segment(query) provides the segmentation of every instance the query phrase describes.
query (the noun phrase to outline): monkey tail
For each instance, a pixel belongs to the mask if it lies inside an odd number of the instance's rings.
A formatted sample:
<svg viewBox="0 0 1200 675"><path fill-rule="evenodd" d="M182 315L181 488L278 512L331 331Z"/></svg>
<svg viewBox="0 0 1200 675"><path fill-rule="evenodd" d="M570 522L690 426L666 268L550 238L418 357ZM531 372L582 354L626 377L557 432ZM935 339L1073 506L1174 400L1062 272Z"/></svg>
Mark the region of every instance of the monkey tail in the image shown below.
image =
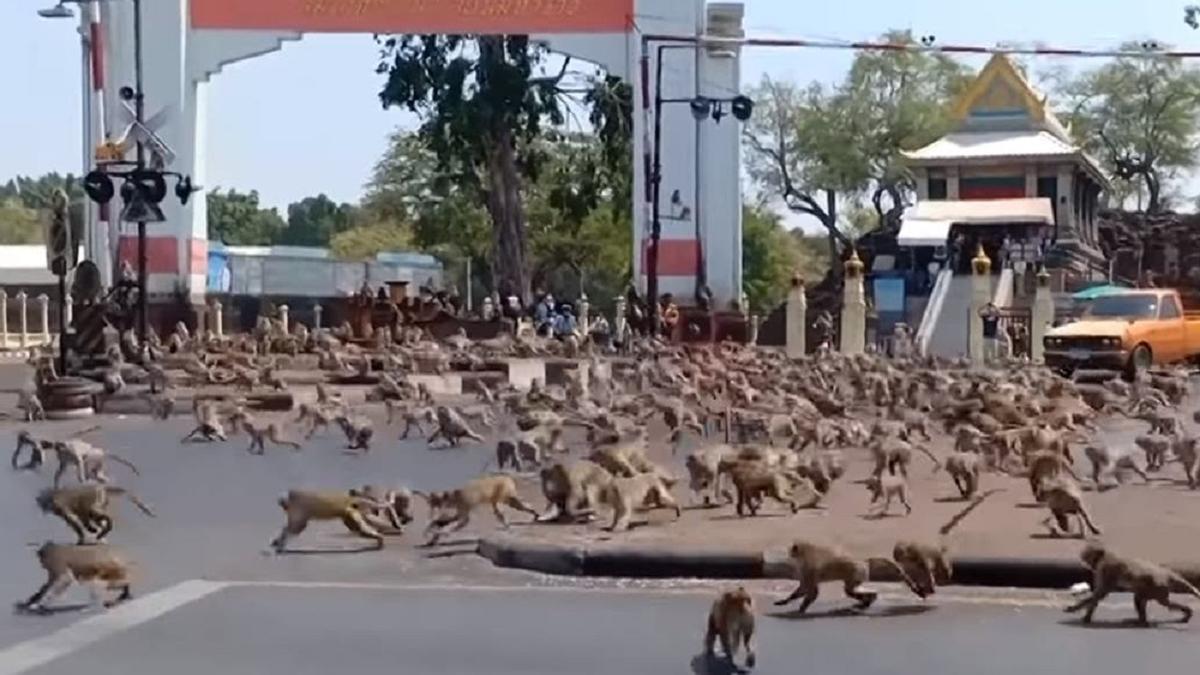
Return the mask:
<svg viewBox="0 0 1200 675"><path fill-rule="evenodd" d="M925 597L925 594L918 588L916 584L903 568L892 559L884 557L870 557L866 559L868 566L875 564L882 565L893 570L910 589L915 594L921 597Z"/></svg>
<svg viewBox="0 0 1200 675"><path fill-rule="evenodd" d="M1002 491L1002 488L993 488L976 497L970 504L954 516L944 525L939 530L939 535L943 537L947 536L951 531L955 527L969 514L990 496L995 493Z"/></svg>
<svg viewBox="0 0 1200 675"><path fill-rule="evenodd" d="M137 496L127 489L115 486L107 486L105 488L109 495L119 495L124 496L140 510L149 517L156 517L156 514L142 501Z"/></svg>
<svg viewBox="0 0 1200 675"><path fill-rule="evenodd" d="M935 472L941 469L941 461L927 448L923 446L918 446L917 449L928 457L934 464Z"/></svg>
<svg viewBox="0 0 1200 675"><path fill-rule="evenodd" d="M1179 573L1173 572L1171 574L1171 579L1185 592L1196 597L1200 598L1200 589L1199 589Z"/></svg>
<svg viewBox="0 0 1200 675"><path fill-rule="evenodd" d="M75 432L71 434L70 438L78 438L85 435L102 429L102 425L94 425Z"/></svg>
<svg viewBox="0 0 1200 675"><path fill-rule="evenodd" d="M114 453L108 452L107 456L117 462L126 466L136 475L140 476L140 472L134 464L130 461Z"/></svg>

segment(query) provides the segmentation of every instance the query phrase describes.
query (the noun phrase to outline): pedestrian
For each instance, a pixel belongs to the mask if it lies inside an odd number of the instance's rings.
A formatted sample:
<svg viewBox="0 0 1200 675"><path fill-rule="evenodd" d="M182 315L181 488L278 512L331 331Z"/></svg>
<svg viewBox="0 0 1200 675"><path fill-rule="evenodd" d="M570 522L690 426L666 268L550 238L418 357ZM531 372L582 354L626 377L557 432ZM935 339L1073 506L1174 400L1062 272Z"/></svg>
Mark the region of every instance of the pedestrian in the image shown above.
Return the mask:
<svg viewBox="0 0 1200 675"><path fill-rule="evenodd" d="M1000 315L998 308L990 301L979 311L983 327L983 336L984 356L985 362L998 357L1000 353L999 336L998 328Z"/></svg>

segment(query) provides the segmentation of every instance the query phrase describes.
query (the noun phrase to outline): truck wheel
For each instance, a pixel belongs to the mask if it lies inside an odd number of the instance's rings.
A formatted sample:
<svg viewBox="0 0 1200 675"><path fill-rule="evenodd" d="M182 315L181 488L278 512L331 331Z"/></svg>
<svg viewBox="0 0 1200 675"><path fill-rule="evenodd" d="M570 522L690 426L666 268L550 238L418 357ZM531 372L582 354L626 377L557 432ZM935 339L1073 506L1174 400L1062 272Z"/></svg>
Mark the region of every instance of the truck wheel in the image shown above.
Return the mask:
<svg viewBox="0 0 1200 675"><path fill-rule="evenodd" d="M1152 353L1149 347L1145 344L1139 344L1134 349L1129 359L1126 375L1129 380L1134 380L1139 372L1143 372L1149 369L1152 364Z"/></svg>

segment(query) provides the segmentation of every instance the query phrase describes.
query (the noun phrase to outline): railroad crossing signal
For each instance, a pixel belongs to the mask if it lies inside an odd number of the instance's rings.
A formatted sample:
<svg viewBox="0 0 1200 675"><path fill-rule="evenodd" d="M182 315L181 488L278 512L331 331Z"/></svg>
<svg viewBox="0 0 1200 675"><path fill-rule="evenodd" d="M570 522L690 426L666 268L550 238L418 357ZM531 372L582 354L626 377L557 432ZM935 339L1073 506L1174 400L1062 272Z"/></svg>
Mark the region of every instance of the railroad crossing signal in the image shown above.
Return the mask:
<svg viewBox="0 0 1200 675"><path fill-rule="evenodd" d="M135 108L129 102L122 100L122 106L125 111L128 124L116 142L121 148L126 149L136 143L141 142L147 146L151 153L152 158L151 165L161 169L173 163L176 158L176 153L156 132L163 127L171 115L170 108L161 109L143 122L138 122Z"/></svg>

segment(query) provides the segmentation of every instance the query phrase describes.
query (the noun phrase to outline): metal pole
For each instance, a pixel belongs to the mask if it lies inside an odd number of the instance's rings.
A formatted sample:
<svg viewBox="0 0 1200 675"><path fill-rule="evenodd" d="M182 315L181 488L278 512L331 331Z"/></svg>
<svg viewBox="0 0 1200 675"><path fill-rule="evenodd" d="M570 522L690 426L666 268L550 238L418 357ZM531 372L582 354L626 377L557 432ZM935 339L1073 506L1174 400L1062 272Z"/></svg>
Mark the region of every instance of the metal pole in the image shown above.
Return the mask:
<svg viewBox="0 0 1200 675"><path fill-rule="evenodd" d="M148 324L147 291L148 286L147 279L146 223L140 220L137 224L138 240L138 278L139 292L138 329L139 343L143 350L147 346ZM135 89L135 106L136 118L139 123L145 123L145 107L143 81L142 28L141 0L133 0L134 22ZM139 172L145 169L145 145L140 139L136 146L136 156L137 168Z"/></svg>
<svg viewBox="0 0 1200 675"><path fill-rule="evenodd" d="M655 99L651 194L652 210L652 220L651 239L647 259L647 291L646 306L653 334L657 334L659 330L658 294L659 284L658 274L659 248L661 237L661 224L660 201L662 175L661 149L663 97L661 92L664 45L659 45L656 51L654 94Z"/></svg>

